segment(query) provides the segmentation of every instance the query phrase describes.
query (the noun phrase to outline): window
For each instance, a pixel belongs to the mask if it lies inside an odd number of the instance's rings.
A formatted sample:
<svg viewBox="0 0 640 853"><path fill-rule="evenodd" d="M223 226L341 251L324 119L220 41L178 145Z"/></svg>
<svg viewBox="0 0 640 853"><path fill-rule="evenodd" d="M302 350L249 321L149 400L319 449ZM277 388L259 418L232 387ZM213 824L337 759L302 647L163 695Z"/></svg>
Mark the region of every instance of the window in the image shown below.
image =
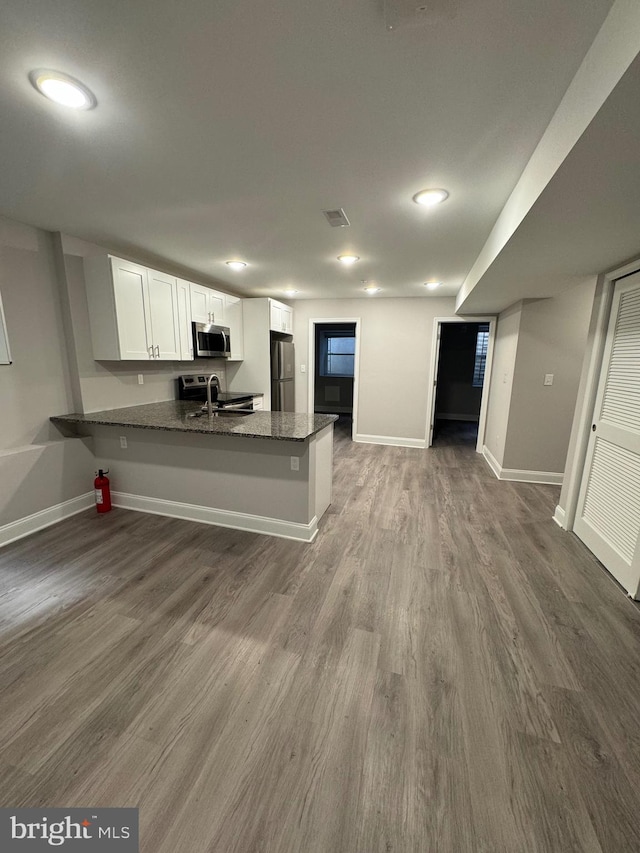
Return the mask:
<svg viewBox="0 0 640 853"><path fill-rule="evenodd" d="M483 387L489 336L489 328L488 324L480 324L478 327L476 343L474 370L472 384L475 387Z"/></svg>
<svg viewBox="0 0 640 853"><path fill-rule="evenodd" d="M338 377L354 377L355 346L355 338L352 332L328 331L322 333L320 344L320 375Z"/></svg>

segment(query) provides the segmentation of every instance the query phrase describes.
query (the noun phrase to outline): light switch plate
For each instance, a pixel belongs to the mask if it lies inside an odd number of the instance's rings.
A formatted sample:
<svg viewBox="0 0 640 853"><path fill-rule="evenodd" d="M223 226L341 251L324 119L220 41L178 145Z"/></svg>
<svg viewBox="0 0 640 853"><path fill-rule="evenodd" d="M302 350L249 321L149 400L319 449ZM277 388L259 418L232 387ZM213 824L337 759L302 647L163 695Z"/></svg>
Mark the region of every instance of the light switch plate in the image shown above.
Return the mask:
<svg viewBox="0 0 640 853"><path fill-rule="evenodd" d="M554 374L545 374L544 379L544 385L547 386L553 386Z"/></svg>

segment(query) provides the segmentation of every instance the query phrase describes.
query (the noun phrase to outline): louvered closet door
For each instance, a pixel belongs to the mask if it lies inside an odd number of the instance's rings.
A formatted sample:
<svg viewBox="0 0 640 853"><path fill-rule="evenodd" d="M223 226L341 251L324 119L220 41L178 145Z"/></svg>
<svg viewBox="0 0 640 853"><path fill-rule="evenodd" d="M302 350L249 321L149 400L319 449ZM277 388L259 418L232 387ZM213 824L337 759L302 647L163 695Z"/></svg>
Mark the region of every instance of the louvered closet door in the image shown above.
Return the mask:
<svg viewBox="0 0 640 853"><path fill-rule="evenodd" d="M640 305L640 274L635 274L616 283L592 428L574 530L626 590L635 598L640 597Z"/></svg>

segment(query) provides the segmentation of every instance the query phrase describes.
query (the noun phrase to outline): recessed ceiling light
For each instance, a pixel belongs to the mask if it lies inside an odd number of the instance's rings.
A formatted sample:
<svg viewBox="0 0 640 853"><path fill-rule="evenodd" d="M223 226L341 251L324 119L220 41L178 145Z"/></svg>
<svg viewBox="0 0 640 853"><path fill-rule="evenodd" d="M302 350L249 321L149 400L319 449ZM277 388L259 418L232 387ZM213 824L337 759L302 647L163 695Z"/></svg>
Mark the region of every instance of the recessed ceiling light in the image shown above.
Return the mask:
<svg viewBox="0 0 640 853"><path fill-rule="evenodd" d="M345 254L338 256L338 260L345 265L349 266L354 264L359 260L359 256L354 255L350 254Z"/></svg>
<svg viewBox="0 0 640 853"><path fill-rule="evenodd" d="M441 286L443 282L436 281L432 281L434 282L426 282L424 286L428 289L430 290L434 290Z"/></svg>
<svg viewBox="0 0 640 853"><path fill-rule="evenodd" d="M42 94L49 99L61 105L76 109L87 110L91 109L97 105L97 100L94 95L83 83L64 73L46 69L38 69L30 72L29 78L33 86Z"/></svg>
<svg viewBox="0 0 640 853"><path fill-rule="evenodd" d="M439 204L448 198L449 194L445 189L426 189L416 193L413 197L413 201L417 204L430 207Z"/></svg>
<svg viewBox="0 0 640 853"><path fill-rule="evenodd" d="M247 267L248 264L245 262L237 260L226 261L227 265L234 270L241 270Z"/></svg>
<svg viewBox="0 0 640 853"><path fill-rule="evenodd" d="M367 285L363 290L369 294L373 294L378 292L382 289L381 288L374 285Z"/></svg>
<svg viewBox="0 0 640 853"><path fill-rule="evenodd" d="M289 297L293 296L299 292L299 291L294 289L284 290L285 295L289 296Z"/></svg>

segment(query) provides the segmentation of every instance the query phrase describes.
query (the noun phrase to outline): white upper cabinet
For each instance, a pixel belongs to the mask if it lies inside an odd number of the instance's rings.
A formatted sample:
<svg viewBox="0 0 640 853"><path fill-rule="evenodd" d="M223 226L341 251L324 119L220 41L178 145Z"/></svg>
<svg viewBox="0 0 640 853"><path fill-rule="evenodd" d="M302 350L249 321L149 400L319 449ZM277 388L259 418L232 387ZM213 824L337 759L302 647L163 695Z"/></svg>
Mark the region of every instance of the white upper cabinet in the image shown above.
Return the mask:
<svg viewBox="0 0 640 853"><path fill-rule="evenodd" d="M180 360L181 353L176 279L134 263L106 255L87 257L84 262L86 287L94 358L100 360Z"/></svg>
<svg viewBox="0 0 640 853"><path fill-rule="evenodd" d="M273 331L289 334L293 333L292 309L288 306L270 298L270 329Z"/></svg>
<svg viewBox="0 0 640 853"><path fill-rule="evenodd" d="M276 331L282 331L282 305L270 299L270 329Z"/></svg>
<svg viewBox="0 0 640 853"><path fill-rule="evenodd" d="M191 312L193 322L222 325L225 321L225 295L202 285L191 283L190 287L191 301Z"/></svg>
<svg viewBox="0 0 640 853"><path fill-rule="evenodd" d="M94 356L95 360L148 360L193 361L192 321L230 325L231 330L232 360L243 360L242 300L137 264L105 254L84 258L86 288Z"/></svg>
<svg viewBox="0 0 640 853"><path fill-rule="evenodd" d="M244 359L244 337L243 314L243 300L237 297L225 294L225 322L228 326L230 330L231 346L230 361L240 361Z"/></svg>

